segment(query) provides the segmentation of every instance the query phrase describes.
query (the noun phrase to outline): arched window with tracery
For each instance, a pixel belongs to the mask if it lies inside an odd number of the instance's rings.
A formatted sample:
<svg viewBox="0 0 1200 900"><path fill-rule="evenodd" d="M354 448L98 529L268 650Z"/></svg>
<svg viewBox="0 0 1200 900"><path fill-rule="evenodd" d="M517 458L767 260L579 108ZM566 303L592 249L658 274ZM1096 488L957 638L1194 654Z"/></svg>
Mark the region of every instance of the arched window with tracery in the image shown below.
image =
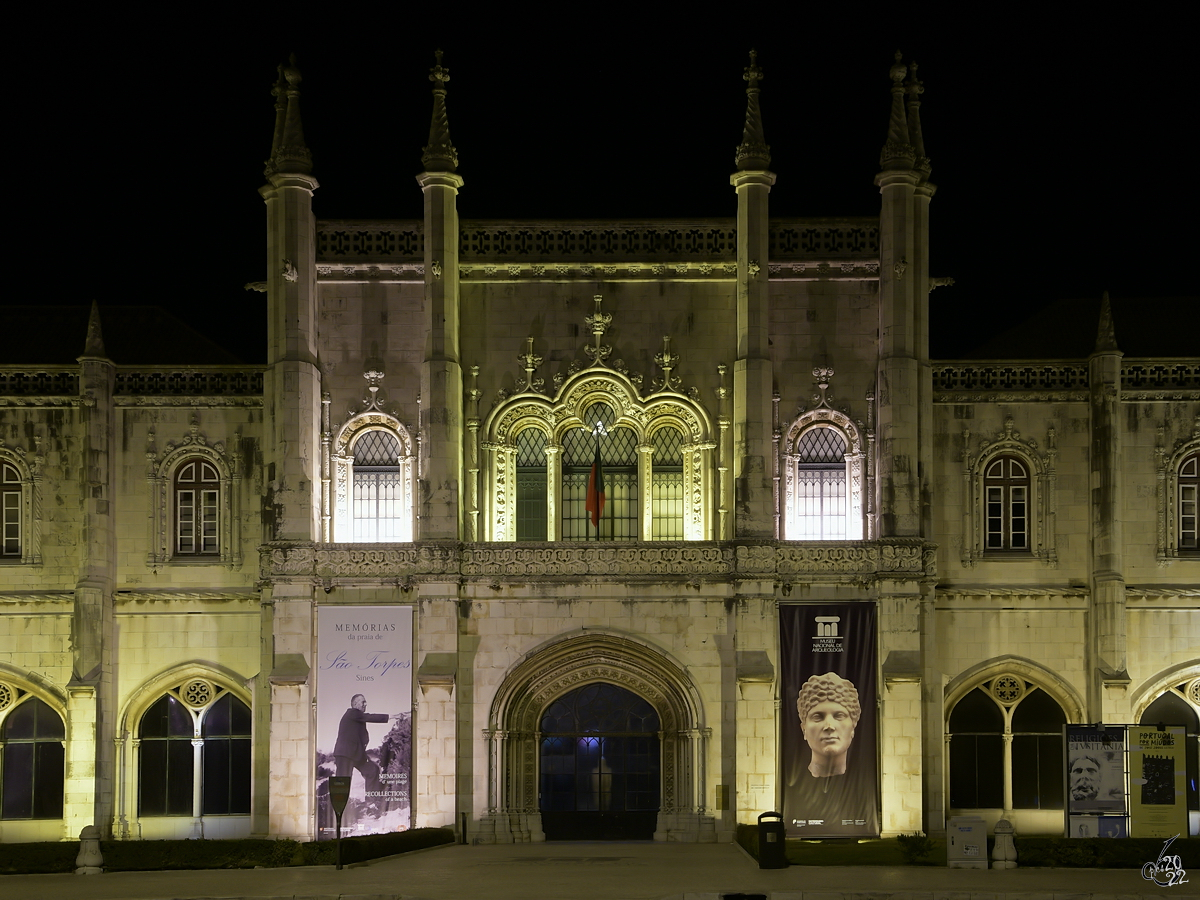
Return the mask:
<svg viewBox="0 0 1200 900"><path fill-rule="evenodd" d="M413 485L413 445L406 428L390 414L374 409L352 417L339 429L323 468L332 482L323 493L322 539L348 543L383 543L408 542L414 540Z"/></svg>
<svg viewBox="0 0 1200 900"><path fill-rule="evenodd" d="M399 443L395 435L383 430L371 429L359 435L351 448L353 457L353 541L360 543L401 541L406 517L404 505L405 493L401 476Z"/></svg>
<svg viewBox="0 0 1200 900"><path fill-rule="evenodd" d="M20 558L22 551L22 523L23 491L22 480L16 467L8 463L0 463L0 556L7 558Z"/></svg>
<svg viewBox="0 0 1200 900"><path fill-rule="evenodd" d="M209 461L202 459L188 459L177 467L174 478L174 554L179 557L220 556L221 514L221 479L216 467Z"/></svg>
<svg viewBox="0 0 1200 900"><path fill-rule="evenodd" d="M816 426L807 430L797 443L795 452L796 468L794 487L794 538L800 540L845 540L847 531L846 525L847 515L846 442L841 433L831 427Z"/></svg>
<svg viewBox="0 0 1200 900"><path fill-rule="evenodd" d="M1028 466L1024 461L1014 455L1003 455L989 461L984 471L985 537L985 553L999 552L1029 553L1030 548L1030 478Z"/></svg>
<svg viewBox="0 0 1200 900"><path fill-rule="evenodd" d="M785 435L782 465L784 476L782 538L788 540L862 540L864 535L866 518L864 507L866 457L856 424L843 414L827 407L821 407L803 415L794 422Z"/></svg>
<svg viewBox="0 0 1200 900"><path fill-rule="evenodd" d="M0 812L0 819L54 819L63 817L65 774L65 727L62 717L44 701L12 685L0 682Z"/></svg>
<svg viewBox="0 0 1200 900"><path fill-rule="evenodd" d="M1177 484L1178 502L1178 547L1182 552L1195 552L1200 550L1200 541L1198 541L1198 514L1200 514L1200 452L1194 452L1185 458L1179 467Z"/></svg>
<svg viewBox="0 0 1200 900"><path fill-rule="evenodd" d="M715 441L710 440L712 425L707 413L686 397L673 393L641 398L626 377L618 373L586 371L566 380L555 399L518 395L496 407L484 422L482 448L488 454L482 472L483 540L575 541L700 540L712 538ZM602 480L605 500L598 530L592 523L588 507L588 490L594 467Z"/></svg>
<svg viewBox="0 0 1200 900"><path fill-rule="evenodd" d="M1040 687L1014 674L1001 674L970 690L955 703L948 720L949 805L952 810L975 809L1029 809L1052 810L1063 809L1062 728L1068 720L1059 703Z"/></svg>
<svg viewBox="0 0 1200 900"><path fill-rule="evenodd" d="M518 433L516 443L516 541L546 541L548 537L547 520L548 512L546 436L540 429L530 427Z"/></svg>
<svg viewBox="0 0 1200 900"><path fill-rule="evenodd" d="M683 467L683 434L679 429L669 426L657 429L652 438L652 476L651 491L653 540L675 541L684 539L684 515L685 489Z"/></svg>
<svg viewBox="0 0 1200 900"><path fill-rule="evenodd" d="M246 815L250 814L251 779L251 716L249 706L228 690L202 679L194 679L160 696L141 716L138 723L138 811L142 817L178 816L183 817Z"/></svg>

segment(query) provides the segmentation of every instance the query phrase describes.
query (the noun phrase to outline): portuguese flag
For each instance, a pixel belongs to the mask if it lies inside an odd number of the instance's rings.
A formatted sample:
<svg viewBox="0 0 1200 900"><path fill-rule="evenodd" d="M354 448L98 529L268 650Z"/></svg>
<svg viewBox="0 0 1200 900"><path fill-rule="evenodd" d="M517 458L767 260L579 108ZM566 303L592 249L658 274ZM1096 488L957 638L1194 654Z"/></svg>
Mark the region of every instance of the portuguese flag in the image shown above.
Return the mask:
<svg viewBox="0 0 1200 900"><path fill-rule="evenodd" d="M597 441L593 464L590 474L587 491L585 509L590 515L591 522L598 532L600 520L602 516L605 503L605 489L599 444Z"/></svg>

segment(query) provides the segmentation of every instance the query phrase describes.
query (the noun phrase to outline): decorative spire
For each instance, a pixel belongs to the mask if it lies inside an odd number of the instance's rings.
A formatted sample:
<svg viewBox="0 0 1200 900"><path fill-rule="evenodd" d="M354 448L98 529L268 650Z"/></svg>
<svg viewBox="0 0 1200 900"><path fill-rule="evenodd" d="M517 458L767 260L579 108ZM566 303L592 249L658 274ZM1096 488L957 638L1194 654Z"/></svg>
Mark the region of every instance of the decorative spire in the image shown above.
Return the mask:
<svg viewBox="0 0 1200 900"><path fill-rule="evenodd" d="M887 138L881 153L880 161L881 167L890 169L910 167L915 155L910 139L904 104L905 87L903 83L908 70L902 62L902 53L896 50L895 61L890 70L892 101Z"/></svg>
<svg viewBox="0 0 1200 900"><path fill-rule="evenodd" d="M97 302L93 301L90 311L83 356L90 357L106 358L107 355L103 339L99 312Z"/></svg>
<svg viewBox="0 0 1200 900"><path fill-rule="evenodd" d="M594 345L585 347L583 352L593 360L592 366L601 366L611 353L611 346L601 344L602 338L612 321L612 315L603 313L601 308L602 302L602 295L594 294L595 310L593 315L585 317L584 321L589 327L593 336Z"/></svg>
<svg viewBox="0 0 1200 900"><path fill-rule="evenodd" d="M281 63L277 68L277 79L270 92L275 99L275 122L270 153L264 164L265 168L264 173L267 178L275 171L274 165L282 140L285 115L287 105L286 96L286 81L283 74L283 67Z"/></svg>
<svg viewBox="0 0 1200 900"><path fill-rule="evenodd" d="M311 154L305 143L300 113L299 88L302 79L292 53L288 65L280 68L282 78L276 83L273 93L276 97L276 129L271 158L267 163L265 173L268 178L277 173L308 174L312 171ZM280 111L281 95L286 96L286 104L280 124Z"/></svg>
<svg viewBox="0 0 1200 900"><path fill-rule="evenodd" d="M756 64L756 50L750 50L750 65L744 71L744 80L749 84L746 90L747 98L747 107L742 140L735 154L736 167L739 171L768 169L770 164L770 149L765 140L758 97L760 91L758 84L763 78L762 70Z"/></svg>
<svg viewBox="0 0 1200 900"><path fill-rule="evenodd" d="M1103 291L1096 342L1094 353L1110 353L1119 351L1115 334L1115 329L1108 291Z"/></svg>
<svg viewBox="0 0 1200 900"><path fill-rule="evenodd" d="M426 171L454 172L458 164L457 152L450 139L448 116L445 104L446 89L445 85L450 79L449 70L441 65L443 53L440 49L435 52L436 64L430 71L429 79L433 84L433 107L428 145L423 148L422 161Z"/></svg>
<svg viewBox="0 0 1200 900"><path fill-rule="evenodd" d="M930 171L930 161L926 156L919 115L920 101L920 96L924 91L923 83L919 79L917 73L918 65L915 61L909 63L909 77L906 85L907 97L907 109L909 142L913 149L915 155L914 168L918 170L927 176Z"/></svg>

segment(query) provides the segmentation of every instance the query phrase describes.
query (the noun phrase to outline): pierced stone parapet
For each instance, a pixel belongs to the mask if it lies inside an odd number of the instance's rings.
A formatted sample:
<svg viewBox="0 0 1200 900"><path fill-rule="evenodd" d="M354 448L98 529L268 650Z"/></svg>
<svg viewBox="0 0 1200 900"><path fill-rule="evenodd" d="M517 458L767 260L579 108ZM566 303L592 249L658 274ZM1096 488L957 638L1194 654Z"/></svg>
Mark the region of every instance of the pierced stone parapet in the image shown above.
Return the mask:
<svg viewBox="0 0 1200 900"><path fill-rule="evenodd" d="M692 261L696 263L736 262L737 231L732 219L699 219L695 220L647 220L538 223L507 221L463 221L460 225L460 260L476 262L495 261L502 275L508 265L523 262L570 262L578 265L581 277L612 272L582 271L599 263ZM338 264L403 263L414 265L424 262L423 222L417 221L330 221L318 222L317 259L330 270L322 276L338 275ZM879 232L877 219L865 218L776 220L769 225L769 255L771 260L871 260L878 262ZM552 268L539 274L562 275Z"/></svg>
<svg viewBox="0 0 1200 900"><path fill-rule="evenodd" d="M874 577L924 577L934 570L932 547L919 539L892 539L878 542L826 542L739 544L705 542L507 543L379 545L357 545L273 542L261 548L261 570L263 579L296 577L317 579L332 577L385 578L407 586L411 578L545 579L598 577L716 579L758 578L843 578L851 575L856 582Z"/></svg>
<svg viewBox="0 0 1200 900"><path fill-rule="evenodd" d="M265 367L218 368L212 367L193 367L184 369L119 367L116 376L115 395L164 396L194 395L215 396L262 396Z"/></svg>
<svg viewBox="0 0 1200 900"><path fill-rule="evenodd" d="M1055 394L1078 393L1079 397L1066 399L1087 399L1088 381L1088 367L1086 362L1058 362L1043 364L1011 362L990 362L982 363L955 362L933 364L932 371L935 395L953 392L1050 392ZM954 398L939 396L935 398L942 402L961 402Z"/></svg>
<svg viewBox="0 0 1200 900"><path fill-rule="evenodd" d="M77 396L79 392L79 368L75 367L39 367L31 369L20 367L0 367L0 396Z"/></svg>

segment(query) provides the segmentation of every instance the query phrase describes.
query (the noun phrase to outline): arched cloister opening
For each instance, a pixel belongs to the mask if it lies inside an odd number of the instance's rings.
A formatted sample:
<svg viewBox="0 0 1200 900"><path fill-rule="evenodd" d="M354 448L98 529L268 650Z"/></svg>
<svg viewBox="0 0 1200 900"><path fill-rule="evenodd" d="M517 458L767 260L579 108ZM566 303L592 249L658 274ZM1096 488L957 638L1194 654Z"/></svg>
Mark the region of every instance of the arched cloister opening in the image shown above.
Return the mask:
<svg viewBox="0 0 1200 900"><path fill-rule="evenodd" d="M563 637L530 652L509 672L494 699L484 737L488 742L489 771L487 810L480 823L481 840L492 842L544 841L548 836L543 824L542 810L558 801L544 795L547 787L601 801L600 781L589 781L604 774L599 758L600 742L580 757L571 746L572 772L546 771L568 755L562 741L543 744L547 736L591 739L581 728L598 727L597 733L620 739L610 746L623 757L609 763L610 775L637 774L632 784L623 784L621 805L647 806L653 803L652 775L657 771L658 803L651 835L656 840L699 841L703 832L713 832L714 823L704 810L705 750L709 732L704 726L702 704L684 669L656 648L626 635L585 633ZM569 774L571 780L546 781L543 776ZM652 734L645 726L656 718L658 731ZM656 742L657 760L646 758ZM616 780L609 778L610 797Z"/></svg>

